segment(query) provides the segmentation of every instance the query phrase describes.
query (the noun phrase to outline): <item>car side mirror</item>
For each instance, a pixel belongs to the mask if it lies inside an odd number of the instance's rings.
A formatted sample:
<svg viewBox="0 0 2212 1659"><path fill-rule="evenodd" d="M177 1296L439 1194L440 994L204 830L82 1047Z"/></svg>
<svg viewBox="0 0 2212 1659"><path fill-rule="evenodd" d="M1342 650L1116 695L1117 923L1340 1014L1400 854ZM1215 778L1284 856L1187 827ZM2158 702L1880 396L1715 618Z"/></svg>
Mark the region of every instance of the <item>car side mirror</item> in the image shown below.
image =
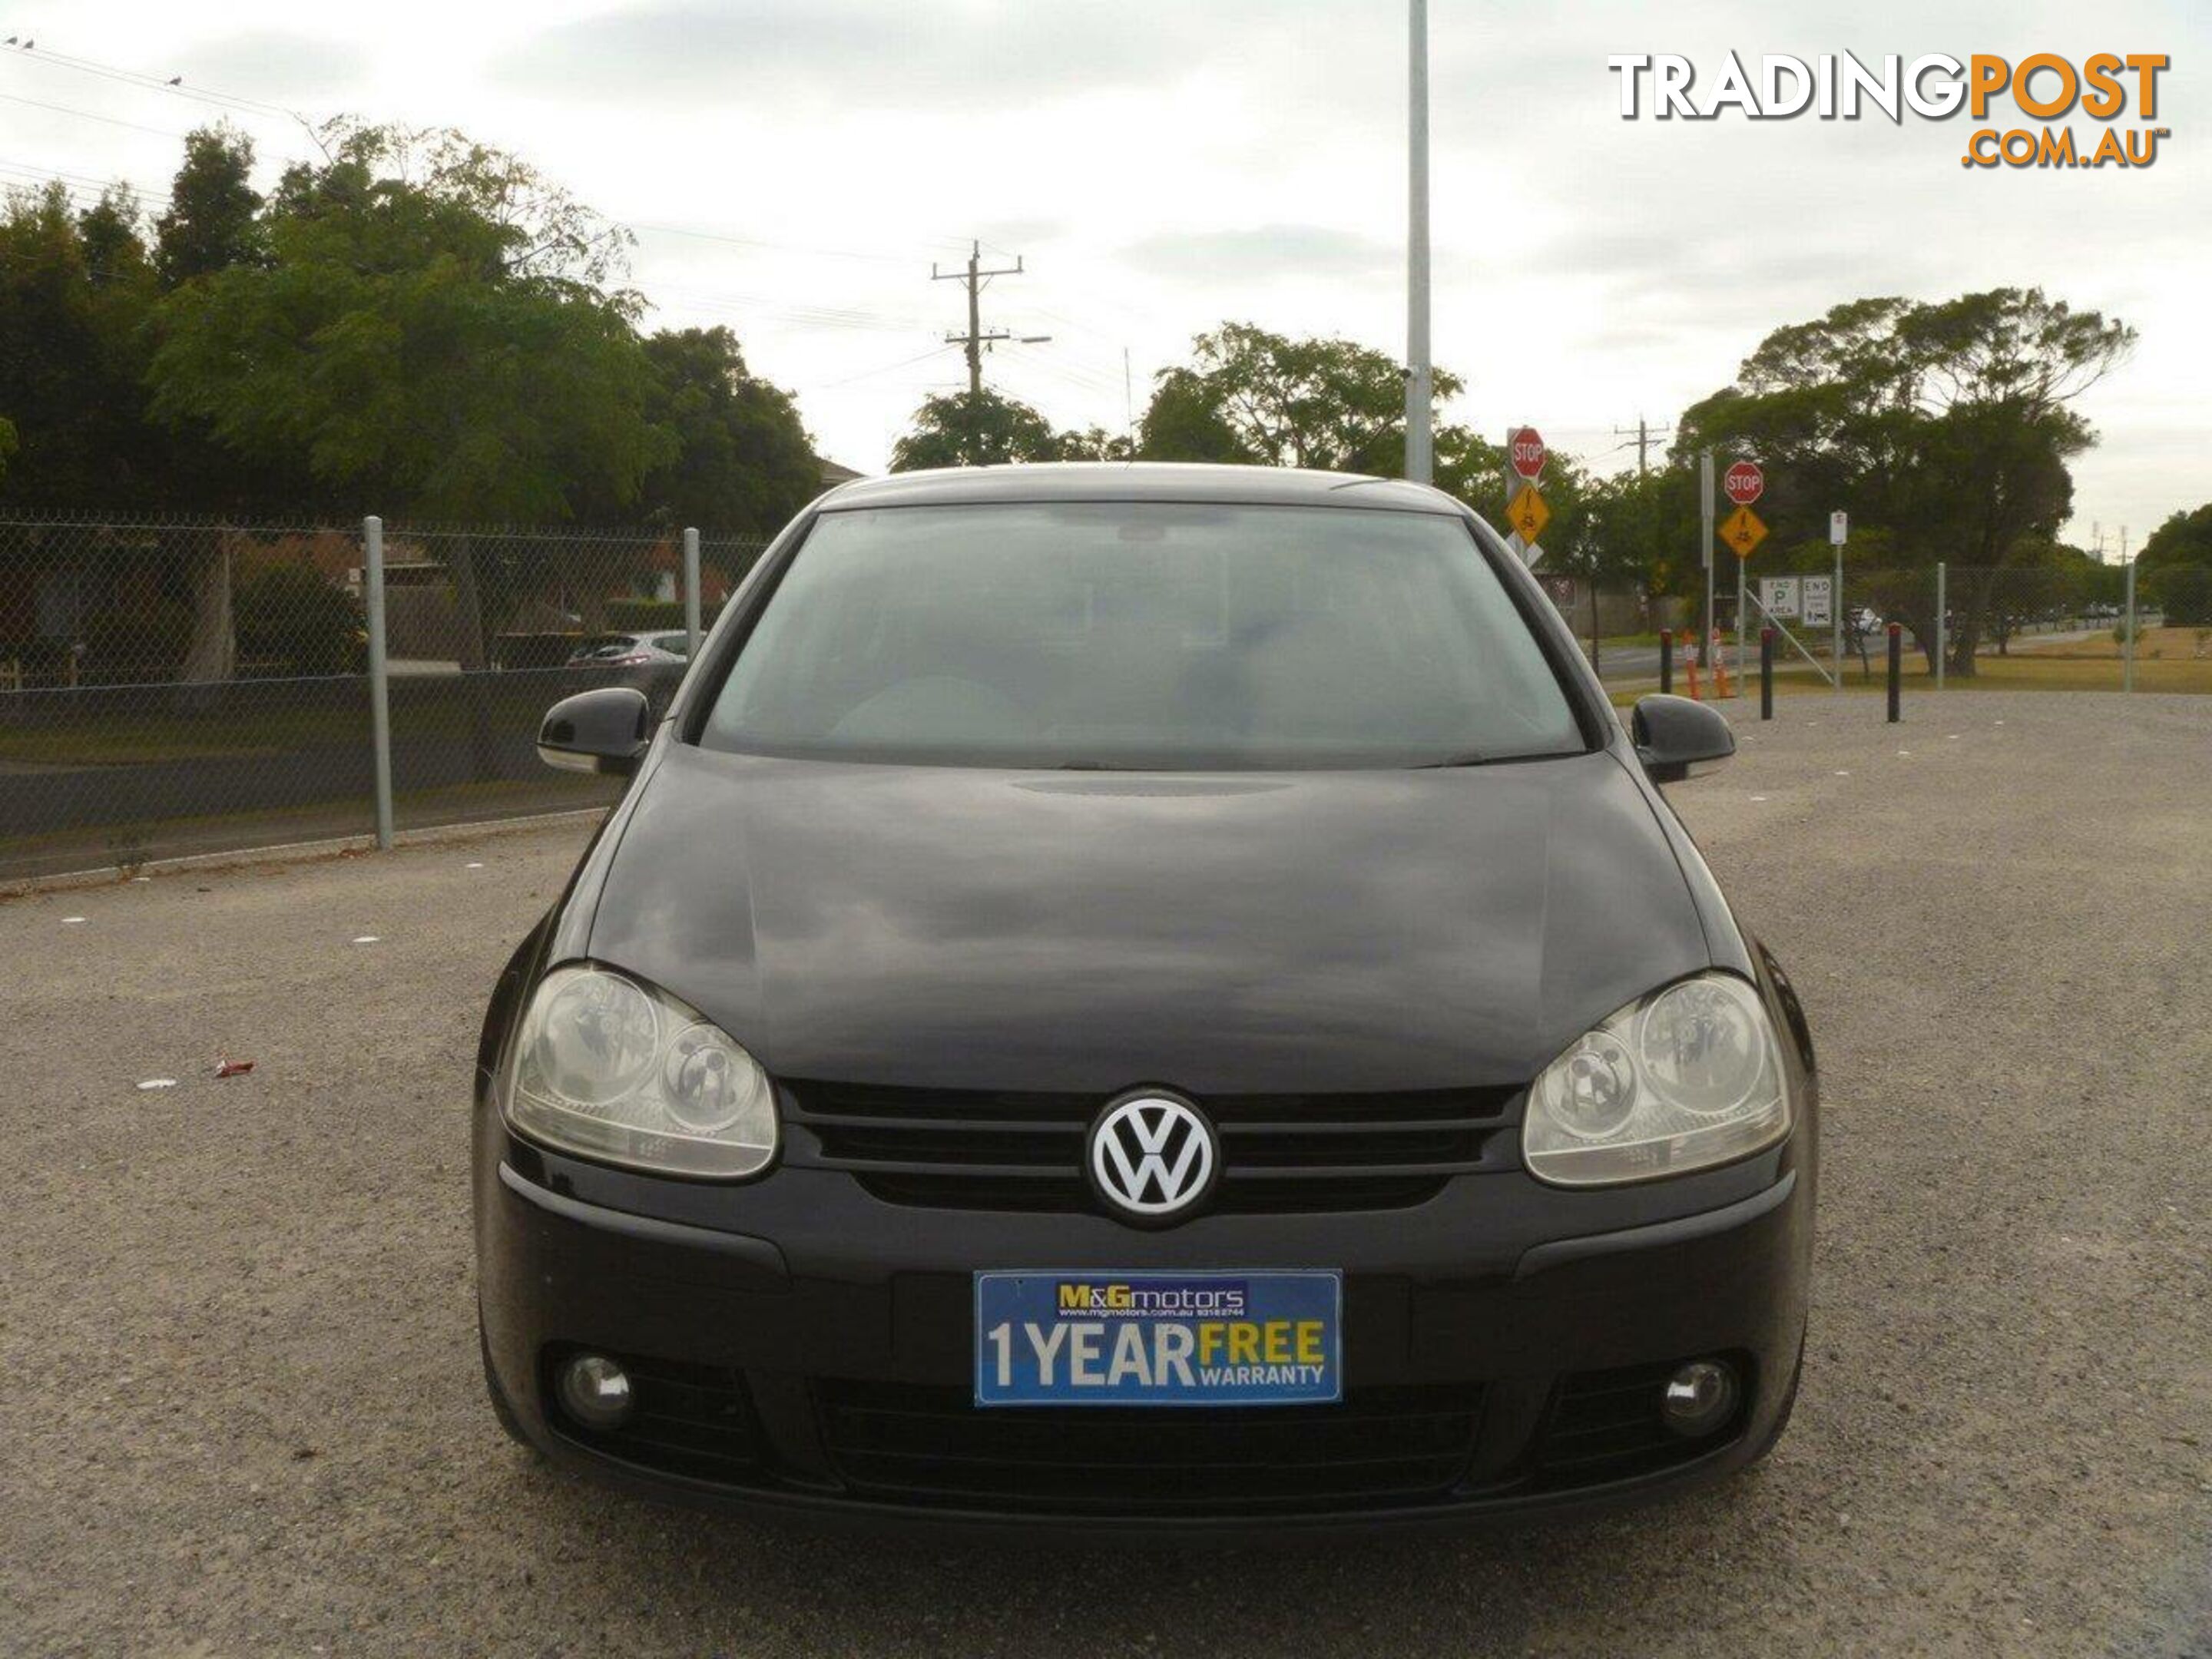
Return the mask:
<svg viewBox="0 0 2212 1659"><path fill-rule="evenodd" d="M1638 757L1650 777L1657 784L1677 781L1691 776L1694 770L1732 756L1736 746L1732 728L1723 716L1703 702L1670 695L1656 694L1640 698L1632 710L1632 737Z"/></svg>
<svg viewBox="0 0 2212 1659"><path fill-rule="evenodd" d="M537 742L538 755L545 764L559 769L626 776L634 773L649 745L651 728L650 706L645 695L630 687L602 687L571 696L553 705L543 720Z"/></svg>

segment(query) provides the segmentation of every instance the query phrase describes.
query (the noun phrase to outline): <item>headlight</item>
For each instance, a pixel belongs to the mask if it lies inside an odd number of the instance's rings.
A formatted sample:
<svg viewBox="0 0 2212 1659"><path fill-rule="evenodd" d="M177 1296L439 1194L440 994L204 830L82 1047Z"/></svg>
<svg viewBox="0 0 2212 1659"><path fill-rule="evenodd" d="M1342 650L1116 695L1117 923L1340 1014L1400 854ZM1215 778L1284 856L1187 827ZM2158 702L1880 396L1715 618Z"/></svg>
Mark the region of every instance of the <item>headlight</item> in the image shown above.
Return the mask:
<svg viewBox="0 0 2212 1659"><path fill-rule="evenodd" d="M1590 1186L1653 1179L1728 1162L1771 1145L1789 1133L1790 1115L1786 1081L1777 1036L1755 988L1731 975L1709 973L1676 982L1624 1008L1577 1040L1536 1079L1525 1115L1522 1146L1531 1173L1555 1185Z"/></svg>
<svg viewBox="0 0 2212 1659"><path fill-rule="evenodd" d="M603 968L580 964L556 968L538 984L518 1033L506 1107L507 1120L519 1133L555 1147L616 1164L677 1175L728 1178L755 1176L768 1166L776 1152L778 1126L771 1085L761 1067L744 1050L699 1013L664 992Z"/></svg>

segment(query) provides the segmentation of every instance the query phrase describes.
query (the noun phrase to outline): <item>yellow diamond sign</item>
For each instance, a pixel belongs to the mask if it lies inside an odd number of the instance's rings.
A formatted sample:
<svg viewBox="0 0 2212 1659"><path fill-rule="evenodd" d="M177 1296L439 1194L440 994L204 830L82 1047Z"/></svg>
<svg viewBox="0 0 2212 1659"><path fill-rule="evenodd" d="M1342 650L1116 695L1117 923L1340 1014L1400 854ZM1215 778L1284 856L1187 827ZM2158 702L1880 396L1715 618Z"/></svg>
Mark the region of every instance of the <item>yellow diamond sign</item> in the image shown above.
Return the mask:
<svg viewBox="0 0 2212 1659"><path fill-rule="evenodd" d="M1719 529L1721 538L1741 558L1747 558L1768 532L1765 526L1747 507L1740 507L1723 521Z"/></svg>
<svg viewBox="0 0 2212 1659"><path fill-rule="evenodd" d="M1536 488L1531 485L1519 491L1509 506L1506 515L1510 527L1527 544L1535 544L1552 515L1547 504Z"/></svg>

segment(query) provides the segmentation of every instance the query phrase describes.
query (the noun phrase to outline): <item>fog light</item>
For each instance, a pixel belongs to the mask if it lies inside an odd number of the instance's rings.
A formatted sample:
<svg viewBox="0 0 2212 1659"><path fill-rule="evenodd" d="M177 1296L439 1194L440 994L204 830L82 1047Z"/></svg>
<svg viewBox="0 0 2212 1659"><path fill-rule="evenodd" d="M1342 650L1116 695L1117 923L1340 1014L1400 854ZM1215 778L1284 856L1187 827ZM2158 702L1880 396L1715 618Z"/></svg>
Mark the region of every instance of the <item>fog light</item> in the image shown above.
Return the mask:
<svg viewBox="0 0 2212 1659"><path fill-rule="evenodd" d="M601 1354L583 1354L567 1360L558 1370L557 1388L561 1405L567 1414L584 1427L609 1431L622 1425L629 1418L635 1405L631 1382L617 1363Z"/></svg>
<svg viewBox="0 0 2212 1659"><path fill-rule="evenodd" d="M1708 1435L1723 1426L1733 1415L1740 1394L1734 1370L1719 1361L1700 1360L1684 1364L1671 1376L1663 1388L1662 1416L1669 1430L1687 1438Z"/></svg>

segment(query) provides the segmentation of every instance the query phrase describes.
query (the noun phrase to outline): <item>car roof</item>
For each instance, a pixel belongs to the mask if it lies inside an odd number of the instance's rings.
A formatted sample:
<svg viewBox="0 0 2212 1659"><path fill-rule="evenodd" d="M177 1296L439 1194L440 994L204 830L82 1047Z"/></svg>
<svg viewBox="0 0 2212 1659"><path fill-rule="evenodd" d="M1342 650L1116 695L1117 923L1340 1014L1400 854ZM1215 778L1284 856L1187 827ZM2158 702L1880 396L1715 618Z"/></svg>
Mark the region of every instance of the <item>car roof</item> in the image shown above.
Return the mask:
<svg viewBox="0 0 2212 1659"><path fill-rule="evenodd" d="M1350 507L1460 515L1467 511L1456 500L1431 487L1370 475L1243 465L1108 462L1030 464L909 471L844 483L817 500L817 509L827 512L931 504L1022 501L1178 501Z"/></svg>

